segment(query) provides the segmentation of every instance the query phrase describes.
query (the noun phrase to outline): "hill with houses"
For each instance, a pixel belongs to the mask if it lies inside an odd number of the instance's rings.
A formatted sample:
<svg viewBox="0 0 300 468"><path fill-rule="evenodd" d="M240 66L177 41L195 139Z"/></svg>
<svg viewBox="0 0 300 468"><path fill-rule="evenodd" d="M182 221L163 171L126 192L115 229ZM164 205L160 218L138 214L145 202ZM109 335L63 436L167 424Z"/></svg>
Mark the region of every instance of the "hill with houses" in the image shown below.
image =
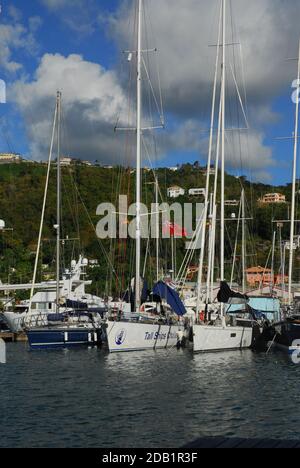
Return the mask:
<svg viewBox="0 0 300 468"><path fill-rule="evenodd" d="M130 270L132 262L132 247L109 241L99 241L94 230L100 218L96 215L97 205L106 202L115 202L119 193L129 195L129 200L134 201L135 171L129 168L107 166L103 168L97 163L66 162L62 169L63 229L63 248L66 268L70 258L82 253L92 261L88 274L95 281L91 292L100 293L110 280L112 267L107 265L111 262L122 265L122 277L130 276ZM0 164L0 217L5 223L5 229L0 227L0 278L3 283L23 283L31 279L39 227L47 166L43 163L26 162L21 160ZM226 173L226 213L229 219L237 218L242 187L246 195L247 237L248 267L265 266L272 244L273 232L279 229L283 240L289 238L289 228L288 223L280 221L289 220L291 186L274 187L260 183L251 183L244 177L238 178ZM197 163L170 168L159 168L156 172L163 201L186 203L203 201L205 192L206 170ZM55 261L55 235L53 227L56 222L56 164L52 165L40 265L40 279L47 279L53 276ZM147 205L154 202L153 172L146 167L143 171L143 199ZM232 261L232 250L236 233L236 223L229 222L227 226L228 245L226 255L229 270ZM161 263L168 267L169 245L161 245ZM183 239L177 242L177 264L179 265L185 253ZM298 276L300 258L296 258L295 277ZM280 260L278 252L276 258L277 264ZM299 206L297 206L298 216L300 216Z"/></svg>

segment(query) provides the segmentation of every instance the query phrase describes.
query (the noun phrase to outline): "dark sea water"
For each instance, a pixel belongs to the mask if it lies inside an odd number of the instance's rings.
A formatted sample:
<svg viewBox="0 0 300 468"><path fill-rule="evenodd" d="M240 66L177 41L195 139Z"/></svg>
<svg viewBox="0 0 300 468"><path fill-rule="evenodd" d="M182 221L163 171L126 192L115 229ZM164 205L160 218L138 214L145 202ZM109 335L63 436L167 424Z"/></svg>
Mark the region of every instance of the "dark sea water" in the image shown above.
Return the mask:
<svg viewBox="0 0 300 468"><path fill-rule="evenodd" d="M193 356L189 351L166 351L113 355L97 349L86 349L31 352L25 344L9 344L8 349L8 364L0 366L0 447L74 447L119 448L139 447L146 448L178 448L198 437L217 436L300 439L300 366L294 365L282 353L255 354L250 351Z"/></svg>

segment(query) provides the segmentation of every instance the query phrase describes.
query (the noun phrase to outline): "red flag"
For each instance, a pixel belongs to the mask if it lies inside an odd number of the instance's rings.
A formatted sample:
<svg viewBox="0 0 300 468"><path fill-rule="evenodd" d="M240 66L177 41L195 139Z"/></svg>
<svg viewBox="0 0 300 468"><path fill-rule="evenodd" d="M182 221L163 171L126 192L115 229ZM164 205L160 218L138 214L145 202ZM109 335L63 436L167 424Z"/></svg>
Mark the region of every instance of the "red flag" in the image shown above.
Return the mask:
<svg viewBox="0 0 300 468"><path fill-rule="evenodd" d="M186 229L175 223L167 222L163 224L163 233L164 235L169 234L173 237L187 237L188 234L187 233Z"/></svg>

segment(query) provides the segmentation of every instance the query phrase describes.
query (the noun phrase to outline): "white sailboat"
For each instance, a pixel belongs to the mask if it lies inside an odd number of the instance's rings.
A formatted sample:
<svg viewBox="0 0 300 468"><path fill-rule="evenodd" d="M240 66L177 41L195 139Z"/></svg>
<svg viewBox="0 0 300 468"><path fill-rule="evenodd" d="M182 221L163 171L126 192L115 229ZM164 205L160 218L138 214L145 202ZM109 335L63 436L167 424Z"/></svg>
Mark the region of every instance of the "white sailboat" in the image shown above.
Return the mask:
<svg viewBox="0 0 300 468"><path fill-rule="evenodd" d="M60 140L61 108L62 96L59 91L57 95L52 137L51 145L48 164L48 173L45 191L43 207L35 265L30 298L28 312L24 320L24 324L29 344L32 349L42 349L46 348L69 347L84 345L88 346L101 344L102 334L102 316L99 310L91 310L85 302L81 304L70 299L70 295L66 297L61 296L62 291L60 286L61 264L61 241L62 224L61 201L61 151ZM55 314L46 314L36 315L36 311L33 307L33 297L35 288L37 268L39 256L47 196L47 192L55 131L57 128L57 218L54 227L56 231L56 279L55 290L53 293L55 309ZM72 295L73 291L67 291Z"/></svg>
<svg viewBox="0 0 300 468"><path fill-rule="evenodd" d="M136 279L141 279L141 173L142 151L142 67L143 60L142 37L143 0L137 0L137 30L138 34L136 55L137 59L137 67L136 71L137 79L137 96L136 123L136 231L135 252L136 256L135 267L134 295L135 299L135 311L132 315L130 304L123 304L121 312L121 321L108 319L104 327L107 339L108 348L110 352L122 352L175 347L178 340L178 332L183 328L177 324L173 325L175 313L171 311L164 317L158 313L145 323L141 308L142 281ZM127 310L127 320L124 320L124 309ZM168 291L171 295L173 291Z"/></svg>
<svg viewBox="0 0 300 468"><path fill-rule="evenodd" d="M72 260L70 268L63 271L59 284L61 302L60 313L64 314L69 312L78 306L85 306L89 310L97 310L105 312L107 305L100 297L89 294L85 291L86 286L90 286L92 282L84 279L84 271L89 261L81 256L78 261ZM35 292L31 299L31 305L30 324L44 324L51 321L51 315L56 313L56 281L47 281L35 285ZM10 330L14 333L19 333L23 331L30 305L30 299L22 301L8 308L3 313L3 317ZM1 285L0 290L6 291L23 290L31 290L33 284L25 284L23 285Z"/></svg>
<svg viewBox="0 0 300 468"><path fill-rule="evenodd" d="M28 285L19 285L16 289L30 289L30 299L21 303L12 310L5 310L4 317L6 322L14 333L26 331L31 347L38 348L57 346L71 346L80 344L99 343L101 338L101 330L102 320L106 310L106 304L99 298L86 293L85 286L92 284L85 279L85 269L88 265L88 260L80 256L79 261L72 260L70 269L66 269L61 273L60 263L61 233L61 176L60 153L60 126L61 104L61 93L59 91L57 95L50 150L49 154L47 174L36 256L32 283ZM56 231L56 281L50 281L36 285L37 272L42 236L50 173L56 126L58 141L57 174L57 221L54 227ZM9 289L13 290L15 286L10 284Z"/></svg>
<svg viewBox="0 0 300 468"><path fill-rule="evenodd" d="M294 142L293 163L292 188L292 201L291 208L290 231L289 254L289 271L288 294L288 306L285 312L285 319L280 322L273 325L267 330L266 339L270 339L270 344L287 353L294 356L298 359L299 358L300 342L300 317L299 310L295 309L293 286L294 250L295 239L296 209L296 198L297 176L298 152L299 126L299 95L297 94L295 106L295 129L293 137ZM297 63L297 86L299 86L300 78L300 42L299 40Z"/></svg>
<svg viewBox="0 0 300 468"><path fill-rule="evenodd" d="M216 303L213 305L214 311L213 311L209 325L199 321L197 316L197 323L193 325L193 348L194 352L204 352L242 349L251 347L253 336L253 329L250 321L250 326L233 326L234 322L230 323L226 314L225 304L219 303L217 314L215 310ZM215 104L218 60L219 51L222 47L222 72L220 102L216 169L218 167L219 161L219 148L221 145L221 250L221 282L225 282L225 143L226 129L225 125L226 103L226 0L222 0L222 7L219 28L218 53L217 57L213 103L213 109ZM203 233L202 249L201 254L198 283L197 313L201 302L202 276L203 262L205 235ZM217 183L215 185L213 208L213 217L216 221L216 195ZM209 262L213 271L214 254L213 253L214 249L210 248ZM208 179L207 185L209 188L209 175L211 155L212 137L211 139L209 152ZM206 300L206 306L208 312L209 310L208 291L207 287ZM209 194L207 191L205 207L207 212ZM213 110L211 131L211 137L214 120L214 112ZM221 35L221 24L222 26L222 44L220 43ZM209 244L214 246L214 241ZM208 274L208 285L210 279Z"/></svg>
<svg viewBox="0 0 300 468"><path fill-rule="evenodd" d="M88 260L81 255L78 261L72 260L70 268L64 270L61 275L60 266L60 252L61 240L60 236L61 202L61 178L60 155L60 138L61 92L57 96L54 117L51 142L48 160L48 165L41 217L36 255L32 283L25 285L0 285L0 290L5 291L24 290L30 290L30 299L23 301L3 312L4 319L10 329L14 333L20 333L27 327L42 326L49 325L53 321L57 320L57 315L61 315L62 319L65 315L75 310L82 310L104 312L106 305L101 298L86 293L85 287L91 285L91 281L86 281L85 276L85 270L88 265ZM57 253L56 268L56 281L49 281L38 284L36 284L38 265L40 254L45 213L48 191L56 128L57 128L58 151L57 168L57 223L54 227L56 231L56 249Z"/></svg>

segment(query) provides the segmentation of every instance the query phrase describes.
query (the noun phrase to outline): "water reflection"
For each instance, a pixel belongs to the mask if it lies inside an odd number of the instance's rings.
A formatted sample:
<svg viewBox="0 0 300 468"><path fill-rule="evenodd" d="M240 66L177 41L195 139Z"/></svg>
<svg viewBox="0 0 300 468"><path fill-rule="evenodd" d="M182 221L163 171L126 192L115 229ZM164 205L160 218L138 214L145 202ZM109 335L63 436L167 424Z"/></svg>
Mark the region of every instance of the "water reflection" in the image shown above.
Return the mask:
<svg viewBox="0 0 300 468"><path fill-rule="evenodd" d="M0 436L0 446L117 447L179 447L196 437L216 435L243 437L292 438L300 439L300 412L298 408L300 367L293 364L287 356L280 352L254 353L250 351L195 355L188 351L178 350L108 355L104 350L93 349L61 350L30 353L25 345L8 345L8 365L0 367L0 413L1 417Z"/></svg>

